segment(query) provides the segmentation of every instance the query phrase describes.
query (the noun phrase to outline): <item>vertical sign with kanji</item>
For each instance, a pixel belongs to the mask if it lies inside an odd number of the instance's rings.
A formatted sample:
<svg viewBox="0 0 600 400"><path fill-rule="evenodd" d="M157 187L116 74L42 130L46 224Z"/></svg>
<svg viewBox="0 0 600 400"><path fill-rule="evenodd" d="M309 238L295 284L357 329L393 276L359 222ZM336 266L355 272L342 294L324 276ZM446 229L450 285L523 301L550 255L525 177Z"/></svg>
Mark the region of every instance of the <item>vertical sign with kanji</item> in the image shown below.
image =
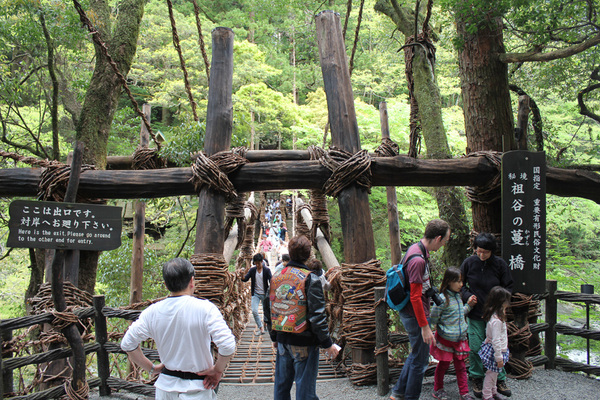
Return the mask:
<svg viewBox="0 0 600 400"><path fill-rule="evenodd" d="M541 293L545 292L546 266L546 166L544 152L512 151L504 153L502 159L502 256L508 264L515 282L514 291L528 294Z"/></svg>

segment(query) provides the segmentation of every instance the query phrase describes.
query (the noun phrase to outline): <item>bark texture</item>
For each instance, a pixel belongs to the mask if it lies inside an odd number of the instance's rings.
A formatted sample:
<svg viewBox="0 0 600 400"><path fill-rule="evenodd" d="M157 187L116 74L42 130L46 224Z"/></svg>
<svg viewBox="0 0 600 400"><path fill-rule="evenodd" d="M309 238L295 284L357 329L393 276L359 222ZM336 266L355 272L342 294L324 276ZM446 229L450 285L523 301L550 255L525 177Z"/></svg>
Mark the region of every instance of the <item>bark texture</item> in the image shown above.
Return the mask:
<svg viewBox="0 0 600 400"><path fill-rule="evenodd" d="M485 24L481 24L476 33L468 33L466 22L461 20L458 13L457 26L458 36L461 42L459 52L459 70L463 100L463 108L467 141L467 153L482 151L506 151L514 149L514 124L510 100L510 93L508 85L508 66L500 60L499 54L504 53L501 17L489 17ZM479 232L489 232L497 234L501 233L501 200L487 204L473 202L472 207L474 231Z"/></svg>
<svg viewBox="0 0 600 400"><path fill-rule="evenodd" d="M427 53L422 46L415 46L412 67L414 86L414 94L418 103L420 122L427 151L427 158L446 159L452 158L443 122L441 97L435 74L435 55ZM433 188L437 202L440 217L448 222L452 229L451 239L445 247L443 259L447 265L460 265L465 258L469 242L469 226L466 216L463 191L459 188L448 186ZM378 0L375 9L389 16L394 22L400 31L407 37L414 35L414 10L404 7L394 7L390 0Z"/></svg>
<svg viewBox="0 0 600 400"><path fill-rule="evenodd" d="M121 81L114 72L100 46L95 44L96 60L94 71L84 102L76 130L77 140L85 143L84 163L93 164L99 169L104 169L106 165L107 145L110 129L122 87ZM102 41L106 44L109 54L123 76L128 75L136 49L139 29L146 0L123 0L119 5L119 12L113 26L109 25L112 18L110 12L110 3L104 0L90 1L90 14L96 15L93 22L101 35ZM98 256L98 252L81 251L80 262L79 287L94 294Z"/></svg>

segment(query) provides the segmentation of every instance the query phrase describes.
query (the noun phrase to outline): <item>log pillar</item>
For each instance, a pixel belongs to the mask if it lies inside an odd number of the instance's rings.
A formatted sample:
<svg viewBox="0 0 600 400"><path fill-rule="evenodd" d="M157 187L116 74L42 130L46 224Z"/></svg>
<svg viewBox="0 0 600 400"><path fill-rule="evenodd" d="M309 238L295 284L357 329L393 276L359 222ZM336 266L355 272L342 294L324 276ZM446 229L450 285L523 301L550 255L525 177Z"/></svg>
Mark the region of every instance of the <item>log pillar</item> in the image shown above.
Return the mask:
<svg viewBox="0 0 600 400"><path fill-rule="evenodd" d="M138 200L134 204L134 219L133 238L132 261L130 283L130 298L129 305L142 302L143 278L144 250L145 236L145 218L146 202ZM142 121L140 133L140 147L147 148L149 144L149 132L147 126ZM151 121L151 106L148 104L143 104L143 112L147 120Z"/></svg>
<svg viewBox="0 0 600 400"><path fill-rule="evenodd" d="M402 252L400 242L400 236L398 216L397 199L396 186L386 186L389 233L390 237L391 261L393 265L399 264L402 257ZM390 139L390 135L388 118L387 105L385 101L379 103L381 133L382 131L382 139Z"/></svg>
<svg viewBox="0 0 600 400"><path fill-rule="evenodd" d="M231 141L233 112L232 103L233 53L233 44L234 34L232 29L220 27L214 29L212 33L212 57L206 123L206 127L204 151L207 156L223 151L229 150ZM203 186L199 194L198 216L194 254L211 253L223 254L224 247L225 195Z"/></svg>
<svg viewBox="0 0 600 400"><path fill-rule="evenodd" d="M354 100L339 14L331 11L323 11L316 16L317 37L321 66L326 94L333 146L354 154L361 150L360 140L354 104ZM376 257L368 194L366 190L353 184L343 189L338 197L342 229L344 240L344 256L346 263L360 263L368 261ZM374 351L358 350L352 350L353 362L362 363L370 363L374 361Z"/></svg>
<svg viewBox="0 0 600 400"><path fill-rule="evenodd" d="M557 280L546 280L546 289L548 293L548 296L545 301L545 322L549 325L546 331L545 338L545 355L549 358L545 366L546 369L556 369L556 358L557 352L556 348L557 340L557 336L555 328L557 323L557 297L556 299L557 284Z"/></svg>

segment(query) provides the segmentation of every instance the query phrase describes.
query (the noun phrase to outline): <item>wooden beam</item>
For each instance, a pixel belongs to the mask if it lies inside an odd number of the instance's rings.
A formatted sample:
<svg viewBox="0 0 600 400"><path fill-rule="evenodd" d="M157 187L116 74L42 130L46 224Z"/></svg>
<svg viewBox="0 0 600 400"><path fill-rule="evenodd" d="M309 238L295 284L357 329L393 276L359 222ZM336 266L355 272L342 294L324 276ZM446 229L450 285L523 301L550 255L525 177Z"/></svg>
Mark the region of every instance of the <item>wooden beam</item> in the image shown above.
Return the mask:
<svg viewBox="0 0 600 400"><path fill-rule="evenodd" d="M245 158L250 162L279 161L287 161L310 160L310 155L308 150L250 150L246 152ZM133 156L109 156L107 159L107 165L106 169L115 170L132 170ZM167 167L176 167L177 165L173 162L167 161ZM199 153L194 153L191 157L192 162L194 162L198 156Z"/></svg>
<svg viewBox="0 0 600 400"><path fill-rule="evenodd" d="M388 158L377 158L372 161L371 169L373 186L409 186L426 187L449 186L474 186L483 185L495 176L496 170L483 156L443 160L426 160L414 159L404 156L397 156ZM190 168L169 168L157 170L131 171L119 171L93 170L82 173L78 193L91 198L120 199L155 198L196 194L193 185L190 181L192 174ZM242 192L295 189L320 189L332 173L317 161L265 162L246 164L229 176L238 192ZM600 204L600 174L591 171L571 170L547 167L547 193L567 197L579 197L589 199ZM40 168L0 169L0 197L36 197L41 173Z"/></svg>

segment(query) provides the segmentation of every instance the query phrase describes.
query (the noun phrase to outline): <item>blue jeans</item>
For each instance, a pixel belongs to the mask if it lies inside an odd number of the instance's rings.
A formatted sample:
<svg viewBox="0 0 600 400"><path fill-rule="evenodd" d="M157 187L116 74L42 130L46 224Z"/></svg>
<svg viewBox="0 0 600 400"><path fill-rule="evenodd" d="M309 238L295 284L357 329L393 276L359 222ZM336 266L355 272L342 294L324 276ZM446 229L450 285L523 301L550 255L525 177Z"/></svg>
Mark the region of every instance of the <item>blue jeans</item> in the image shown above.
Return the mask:
<svg viewBox="0 0 600 400"><path fill-rule="evenodd" d="M266 315L267 309L266 311L265 304L266 294L254 294L251 299L251 308L254 319L258 328L260 329L263 325L262 321L260 320L259 311L258 306L259 308L259 303L262 303L263 309L263 315Z"/></svg>
<svg viewBox="0 0 600 400"><path fill-rule="evenodd" d="M318 373L319 359L319 350L317 346L297 346L278 343L276 362L274 390L274 400L291 400L290 391L295 379L296 385L296 400L318 400L316 393L316 381Z"/></svg>
<svg viewBox="0 0 600 400"><path fill-rule="evenodd" d="M406 359L399 378L392 390L392 395L397 398L403 398L406 400L417 400L420 396L424 374L429 364L429 346L423 340L420 328L415 317L399 311L400 318L409 337L409 341L411 346L411 353Z"/></svg>

